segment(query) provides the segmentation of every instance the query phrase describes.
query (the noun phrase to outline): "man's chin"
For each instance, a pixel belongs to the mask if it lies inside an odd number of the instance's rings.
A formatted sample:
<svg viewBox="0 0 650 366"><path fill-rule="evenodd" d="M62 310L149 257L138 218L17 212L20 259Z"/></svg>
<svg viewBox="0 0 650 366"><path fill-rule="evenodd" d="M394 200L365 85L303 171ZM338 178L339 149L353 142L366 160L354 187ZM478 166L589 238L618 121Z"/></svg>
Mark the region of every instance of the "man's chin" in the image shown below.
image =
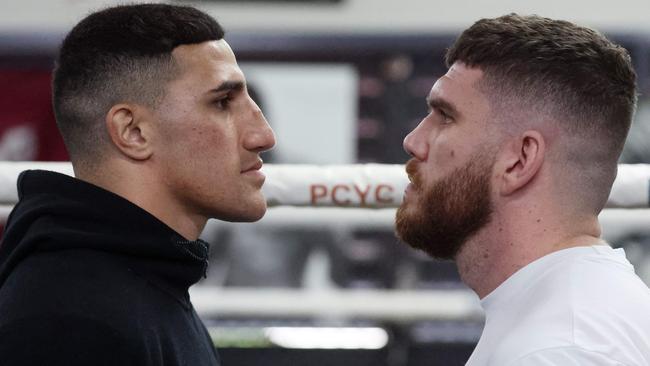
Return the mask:
<svg viewBox="0 0 650 366"><path fill-rule="evenodd" d="M431 236L431 232L427 231L430 226L423 218L423 214L419 212L415 203L405 205L404 202L397 211L396 216L395 233L398 239L412 248L424 252L431 258L444 260L453 259L456 253L453 247L451 247L443 240L436 236Z"/></svg>
<svg viewBox="0 0 650 366"><path fill-rule="evenodd" d="M398 238L404 242L408 244L408 240L409 234L413 226L418 224L415 221L416 214L414 205L403 202L396 212L395 225L395 233Z"/></svg>
<svg viewBox="0 0 650 366"><path fill-rule="evenodd" d="M262 199L249 202L243 202L242 205L233 209L221 211L212 217L218 220L232 222L255 222L263 218L267 210L266 200Z"/></svg>
<svg viewBox="0 0 650 366"><path fill-rule="evenodd" d="M261 208L253 212L249 212L246 216L246 217L239 221L246 222L254 222L258 221L263 218L266 213L267 209L266 205L265 205Z"/></svg>
<svg viewBox="0 0 650 366"><path fill-rule="evenodd" d="M251 207L247 210L241 214L241 215L238 219L232 221L243 222L254 222L258 221L263 218L267 210L265 201L263 205L259 205L255 207Z"/></svg>

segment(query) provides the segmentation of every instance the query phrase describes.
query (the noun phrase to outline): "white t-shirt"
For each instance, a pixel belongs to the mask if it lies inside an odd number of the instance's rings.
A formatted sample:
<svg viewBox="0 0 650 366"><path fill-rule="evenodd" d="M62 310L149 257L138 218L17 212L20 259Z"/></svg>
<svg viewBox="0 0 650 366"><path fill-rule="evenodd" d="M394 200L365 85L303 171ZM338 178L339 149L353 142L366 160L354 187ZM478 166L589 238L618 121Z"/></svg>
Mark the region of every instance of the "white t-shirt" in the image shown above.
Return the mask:
<svg viewBox="0 0 650 366"><path fill-rule="evenodd" d="M467 366L535 366L539 365L582 366L646 366L650 365L650 290L634 272L633 266L627 261L623 249L613 249L605 244L587 247L578 247L557 251L541 258L520 269L482 300L481 304L486 313L486 323L480 340L468 362Z"/></svg>

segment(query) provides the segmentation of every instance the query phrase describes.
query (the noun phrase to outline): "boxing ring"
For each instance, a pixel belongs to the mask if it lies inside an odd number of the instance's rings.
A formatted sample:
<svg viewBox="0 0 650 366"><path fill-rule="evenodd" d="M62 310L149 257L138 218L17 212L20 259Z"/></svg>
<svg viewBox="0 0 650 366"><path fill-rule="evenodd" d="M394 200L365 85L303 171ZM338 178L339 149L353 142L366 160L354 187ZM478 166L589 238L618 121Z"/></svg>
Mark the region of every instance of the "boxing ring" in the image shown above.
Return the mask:
<svg viewBox="0 0 650 366"><path fill-rule="evenodd" d="M402 165L365 164L320 166L308 165L266 165L262 169L267 177L263 190L269 206L266 216L255 225L270 227L313 228L357 228L390 230L394 224L394 216L408 181ZM333 319L362 319L404 322L423 320L481 320L482 312L474 293L466 289L425 290L317 289L298 289L235 288L208 286L194 286L190 292L197 311L203 317L283 317ZM605 209L600 216L605 239L614 242L630 232L650 233L650 164L619 165L619 172ZM45 169L72 175L72 166L68 163L26 162L0 162L0 220L3 224L17 201L16 180L21 171L29 169ZM208 225L253 225L238 223L227 223L211 220Z"/></svg>

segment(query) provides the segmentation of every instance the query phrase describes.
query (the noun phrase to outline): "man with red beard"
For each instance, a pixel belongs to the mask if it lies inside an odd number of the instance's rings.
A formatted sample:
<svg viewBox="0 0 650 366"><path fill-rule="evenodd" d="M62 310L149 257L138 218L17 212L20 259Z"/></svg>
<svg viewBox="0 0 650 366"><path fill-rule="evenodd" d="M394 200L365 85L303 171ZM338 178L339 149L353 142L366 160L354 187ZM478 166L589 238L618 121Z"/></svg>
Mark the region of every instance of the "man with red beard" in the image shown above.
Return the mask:
<svg viewBox="0 0 650 366"><path fill-rule="evenodd" d="M449 71L436 82L427 98L430 114L404 139L404 148L412 157L405 168L411 180L396 218L397 233L402 240L436 258L455 259L463 281L476 292L486 313L485 330L467 365L511 366L516 365L650 365L650 290L635 274L622 249L613 249L602 240L597 216L605 204L617 172L617 164L636 105L635 75L628 52L595 31L563 21L513 14L494 19L482 19L463 32L445 56Z"/></svg>

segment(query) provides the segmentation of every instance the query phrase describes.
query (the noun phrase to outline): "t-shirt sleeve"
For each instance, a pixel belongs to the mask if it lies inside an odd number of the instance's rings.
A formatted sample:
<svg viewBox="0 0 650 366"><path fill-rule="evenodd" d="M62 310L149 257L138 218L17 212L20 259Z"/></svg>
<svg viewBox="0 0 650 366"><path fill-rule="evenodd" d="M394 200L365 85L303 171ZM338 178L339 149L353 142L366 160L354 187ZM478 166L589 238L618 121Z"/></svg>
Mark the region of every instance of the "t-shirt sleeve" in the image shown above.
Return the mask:
<svg viewBox="0 0 650 366"><path fill-rule="evenodd" d="M138 363L134 356L133 349L126 338L122 336L108 325L89 319L80 318L75 316L60 316L58 317L36 317L13 321L0 327L0 358L2 366L82 366L137 365Z"/></svg>
<svg viewBox="0 0 650 366"><path fill-rule="evenodd" d="M559 347L536 351L520 358L508 364L507 366L556 366L560 365L565 366L628 366L621 362L611 359L607 355L600 353L583 349L579 347Z"/></svg>

